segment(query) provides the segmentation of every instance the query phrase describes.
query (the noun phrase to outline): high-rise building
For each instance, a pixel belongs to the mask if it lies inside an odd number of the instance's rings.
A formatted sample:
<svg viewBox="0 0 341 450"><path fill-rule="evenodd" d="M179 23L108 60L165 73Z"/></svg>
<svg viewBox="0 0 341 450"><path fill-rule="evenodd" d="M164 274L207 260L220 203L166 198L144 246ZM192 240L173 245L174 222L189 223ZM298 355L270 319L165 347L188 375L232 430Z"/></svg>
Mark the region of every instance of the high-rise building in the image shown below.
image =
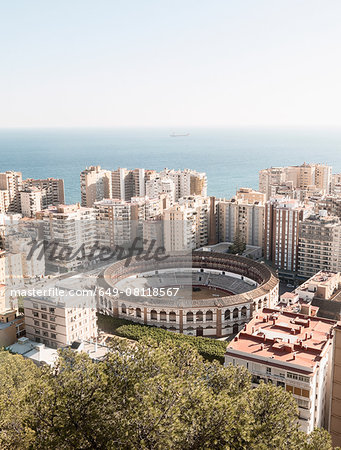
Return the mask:
<svg viewBox="0 0 341 450"><path fill-rule="evenodd" d="M341 271L341 223L339 218L334 216L327 216L327 211L321 211L320 214L311 214L300 223L298 255L298 275L309 278L319 271Z"/></svg>
<svg viewBox="0 0 341 450"><path fill-rule="evenodd" d="M262 247L264 239L264 210L265 212L264 199L265 195L251 190L243 189L237 192L237 195L230 200L220 200L217 205L218 213L218 219L219 241L224 242L233 242L237 237L247 245L250 245Z"/></svg>
<svg viewBox="0 0 341 450"><path fill-rule="evenodd" d="M158 174L162 178L168 178L173 180L175 188L175 200L176 202L179 198L194 195L198 195L206 198L207 192L207 178L205 173L200 173L194 170L189 169L179 170L169 169L165 169Z"/></svg>
<svg viewBox="0 0 341 450"><path fill-rule="evenodd" d="M3 212L15 212L20 213L21 211L20 197L20 193L19 193L22 188L22 175L20 172L8 171L4 173L0 173L0 190L4 190L8 192L8 203L9 201L8 209Z"/></svg>
<svg viewBox="0 0 341 450"><path fill-rule="evenodd" d="M145 171L145 169L134 169L134 170L123 168L119 168L111 173L112 179L112 198L126 201L130 201L132 197L139 196L144 196L146 193L145 189L146 179L146 172L148 172L147 176L149 179L152 175L153 171Z"/></svg>
<svg viewBox="0 0 341 450"><path fill-rule="evenodd" d="M81 172L80 176L81 190L81 205L84 207L93 207L94 203L101 200L105 198L111 198L112 194L111 185L111 171L102 169L100 166L90 166Z"/></svg>
<svg viewBox="0 0 341 450"><path fill-rule="evenodd" d="M43 198L43 192L36 187L28 187L21 191L20 192L21 208L21 212L24 217L31 217L31 218L35 217L37 212L42 210Z"/></svg>
<svg viewBox="0 0 341 450"><path fill-rule="evenodd" d="M266 200L279 193L283 188L291 193L291 198L298 198L302 200L309 198L317 192L325 194L330 193L331 185L331 167L327 165L317 164L307 164L305 163L299 166L278 167L265 169L259 172L259 190L266 194Z"/></svg>
<svg viewBox="0 0 341 450"><path fill-rule="evenodd" d="M9 194L8 190L0 190L0 213L3 214L7 212L9 208L10 202L9 198Z"/></svg>
<svg viewBox="0 0 341 450"><path fill-rule="evenodd" d="M102 246L105 246L113 249L117 246L125 247L129 247L131 240L131 203L118 199L105 199L94 204L95 209L97 236L98 240Z"/></svg>
<svg viewBox="0 0 341 450"><path fill-rule="evenodd" d="M210 206L210 197L190 196L181 198L177 204L164 211L163 215L164 237L164 245L167 252L185 251L201 247L208 243L209 230L210 218L209 220Z"/></svg>
<svg viewBox="0 0 341 450"><path fill-rule="evenodd" d="M258 385L261 381L274 384L293 394L299 409L299 423L303 431L309 433L316 427L323 427L328 428L329 421L331 372L333 357L332 347L333 341L333 329L336 321L291 312L265 308L255 316L234 339L227 348L225 359L225 364L240 365L245 367L252 373L252 382L254 386Z"/></svg>
<svg viewBox="0 0 341 450"><path fill-rule="evenodd" d="M64 183L63 179L48 178L46 179L32 179L30 178L23 181L23 187L28 188L35 187L42 191L42 208L45 209L50 206L55 206L65 203L64 188Z"/></svg>
<svg viewBox="0 0 341 450"><path fill-rule="evenodd" d="M94 209L81 207L78 203L74 205L61 205L47 209L37 213L37 219L41 221L43 232L43 238L48 245L45 251L45 255L46 265L52 270L56 270L64 272L89 263L87 255L91 254L91 250L96 241L96 217ZM38 252L43 250L39 248Z"/></svg>
<svg viewBox="0 0 341 450"><path fill-rule="evenodd" d="M150 198L159 198L162 194L166 194L169 198L170 203L173 204L175 201L175 186L174 182L171 178L158 176L151 179L146 182L146 195Z"/></svg>
<svg viewBox="0 0 341 450"><path fill-rule="evenodd" d="M309 204L304 204L296 200L280 197L276 197L268 201L265 206L265 223L264 246L264 255L267 260L272 262L276 268L287 271L296 272L298 267L298 247L300 223L313 212L313 205Z"/></svg>

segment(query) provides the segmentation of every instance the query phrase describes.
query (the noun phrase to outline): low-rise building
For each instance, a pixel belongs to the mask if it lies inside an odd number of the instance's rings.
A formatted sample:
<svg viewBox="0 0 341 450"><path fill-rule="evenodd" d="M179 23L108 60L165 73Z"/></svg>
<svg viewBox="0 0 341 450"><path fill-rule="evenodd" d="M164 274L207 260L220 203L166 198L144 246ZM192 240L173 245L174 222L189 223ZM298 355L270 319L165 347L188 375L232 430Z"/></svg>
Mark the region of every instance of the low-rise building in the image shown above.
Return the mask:
<svg viewBox="0 0 341 450"><path fill-rule="evenodd" d="M96 299L91 290L91 286L86 285L87 280L77 275L56 283L46 283L36 287L35 295L27 295L24 299L24 309L26 332L27 337L33 341L42 343L52 348L58 348L70 344L77 339L89 340L97 337Z"/></svg>

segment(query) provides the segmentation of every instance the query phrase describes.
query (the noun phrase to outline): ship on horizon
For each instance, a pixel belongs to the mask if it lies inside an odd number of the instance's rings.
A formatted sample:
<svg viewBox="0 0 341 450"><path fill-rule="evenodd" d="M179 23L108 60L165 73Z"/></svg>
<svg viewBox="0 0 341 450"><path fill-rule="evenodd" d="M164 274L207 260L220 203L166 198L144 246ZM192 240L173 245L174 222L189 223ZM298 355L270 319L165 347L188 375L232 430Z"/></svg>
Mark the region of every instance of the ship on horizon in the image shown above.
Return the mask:
<svg viewBox="0 0 341 450"><path fill-rule="evenodd" d="M186 137L190 135L190 133L178 133L172 132L170 135L170 137Z"/></svg>

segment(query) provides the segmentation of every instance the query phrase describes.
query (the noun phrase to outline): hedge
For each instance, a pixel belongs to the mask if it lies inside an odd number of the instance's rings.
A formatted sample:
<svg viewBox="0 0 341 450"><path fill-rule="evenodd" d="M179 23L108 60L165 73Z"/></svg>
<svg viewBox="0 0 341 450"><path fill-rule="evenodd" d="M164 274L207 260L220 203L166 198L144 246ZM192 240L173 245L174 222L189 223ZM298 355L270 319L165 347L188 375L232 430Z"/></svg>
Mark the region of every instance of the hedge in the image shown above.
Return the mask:
<svg viewBox="0 0 341 450"><path fill-rule="evenodd" d="M206 359L210 361L217 360L223 364L224 360L224 356L227 346L227 342L203 337L188 336L183 334L176 333L152 326L141 325L129 322L123 319L119 319L98 314L98 324L99 328L106 332L130 339L138 341L144 338L151 338L159 343L168 341L179 342L186 342L193 347Z"/></svg>

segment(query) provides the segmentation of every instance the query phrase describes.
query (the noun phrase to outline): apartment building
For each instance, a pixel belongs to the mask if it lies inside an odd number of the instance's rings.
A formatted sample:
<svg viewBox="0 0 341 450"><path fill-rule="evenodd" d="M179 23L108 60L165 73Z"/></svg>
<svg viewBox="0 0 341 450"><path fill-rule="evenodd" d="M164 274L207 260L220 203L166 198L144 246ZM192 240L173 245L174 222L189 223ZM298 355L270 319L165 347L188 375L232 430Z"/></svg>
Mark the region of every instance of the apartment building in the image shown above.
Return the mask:
<svg viewBox="0 0 341 450"><path fill-rule="evenodd" d="M267 261L271 261L276 268L286 271L296 272L298 267L298 248L300 224L303 220L311 214L313 210L313 204L302 203L297 200L291 199L284 197L276 197L269 200L265 206L265 223L264 246L264 255Z"/></svg>
<svg viewBox="0 0 341 450"><path fill-rule="evenodd" d="M47 267L51 270L66 272L90 263L87 257L96 241L96 217L94 209L81 207L79 203L74 205L60 205L37 213L37 219L41 222L43 238L48 245L45 250L45 259Z"/></svg>
<svg viewBox="0 0 341 450"><path fill-rule="evenodd" d="M146 195L150 198L159 198L163 195L164 197L168 197L170 205L174 204L176 196L175 187L174 181L171 178L158 176L147 181L146 182Z"/></svg>
<svg viewBox="0 0 341 450"><path fill-rule="evenodd" d="M241 365L247 368L252 374L252 381L255 386L261 382L271 383L281 387L292 394L297 402L299 409L299 423L303 431L310 433L316 427L323 427L328 428L329 420L331 385L331 377L333 358L333 328L336 322L331 320L286 311L264 308L262 312L258 312L255 316L234 339L228 346L225 356L225 365Z"/></svg>
<svg viewBox="0 0 341 450"><path fill-rule="evenodd" d="M36 188L42 192L42 209L46 209L50 206L55 206L65 203L64 188L64 183L63 179L50 178L44 179L34 179L30 178L23 181L23 188Z"/></svg>
<svg viewBox="0 0 341 450"><path fill-rule="evenodd" d="M298 258L298 276L309 278L319 271L335 271L337 272L341 270L341 227L340 218L333 216L327 216L327 211L320 211L320 214L311 214L300 223L299 235Z"/></svg>
<svg viewBox="0 0 341 450"><path fill-rule="evenodd" d="M37 212L43 210L43 199L44 195L43 191L34 186L25 188L20 192L21 212L24 217L29 217L34 218Z"/></svg>
<svg viewBox="0 0 341 450"><path fill-rule="evenodd" d="M96 231L97 239L100 243L101 246L106 246L113 249L116 246L127 247L131 244L132 238L132 234L131 230L132 224L132 218L131 203L118 199L105 199L95 203L94 206L96 221Z"/></svg>
<svg viewBox="0 0 341 450"><path fill-rule="evenodd" d="M46 285L41 287L42 292L47 292L46 296L36 296L32 297L28 296L24 298L24 312L25 318L26 336L33 341L44 344L49 347L54 348L64 347L76 340L89 340L97 337L96 301L94 295L90 295L88 289L84 289L79 276L75 276L61 284L55 285ZM47 294L51 291L51 295Z"/></svg>
<svg viewBox="0 0 341 450"><path fill-rule="evenodd" d="M221 200L217 201L219 242L233 242L237 236L243 242L248 245L263 247L264 237L264 217L265 209L264 200L265 194L248 189L243 188L237 192L237 195L230 200Z"/></svg>
<svg viewBox="0 0 341 450"><path fill-rule="evenodd" d="M341 173L337 173L339 174L332 174L331 190L331 194L339 196L341 195Z"/></svg>
<svg viewBox="0 0 341 450"><path fill-rule="evenodd" d="M179 198L194 195L205 197L207 196L207 178L205 173L200 173L194 170L189 169L179 170L169 169L165 169L158 174L162 178L168 178L173 180L175 188L175 201L178 201Z"/></svg>
<svg viewBox="0 0 341 450"><path fill-rule="evenodd" d="M3 212L15 212L20 213L21 211L20 197L20 193L19 193L22 188L22 176L21 172L7 171L0 174L0 191L7 191L7 195L3 194L3 196L7 196L8 200L8 208Z"/></svg>
<svg viewBox="0 0 341 450"><path fill-rule="evenodd" d="M119 168L116 171L112 171L111 175L112 185L112 198L126 201L130 201L132 197L141 196L145 196L146 194L145 188L146 180L153 176L154 171L144 171L146 170L141 168L137 169L133 169Z"/></svg>
<svg viewBox="0 0 341 450"><path fill-rule="evenodd" d="M8 190L0 190L0 212L1 214L5 214L9 209L10 202Z"/></svg>
<svg viewBox="0 0 341 450"><path fill-rule="evenodd" d="M331 172L331 166L320 164L307 164L305 163L299 166L276 167L272 168L264 169L259 172L259 190L266 194L266 200L270 199L271 197L280 193L279 190L284 189L291 193L291 198L298 198L302 200L309 198L317 192L328 194L330 193L332 177Z"/></svg>
<svg viewBox="0 0 341 450"><path fill-rule="evenodd" d="M331 405L328 430L331 434L333 447L341 447L341 324L339 321L334 329L333 360L332 378L331 395Z"/></svg>
<svg viewBox="0 0 341 450"><path fill-rule="evenodd" d="M167 252L184 251L201 247L208 243L209 230L210 218L209 220L210 206L210 197L189 196L181 198L177 204L164 211L163 215L164 229L164 245Z"/></svg>
<svg viewBox="0 0 341 450"><path fill-rule="evenodd" d="M111 181L111 171L102 169L100 166L90 166L81 172L80 176L81 196L81 206L89 208L93 206L95 202L107 198L111 198L112 194ZM62 204L65 202L60 202L57 204Z"/></svg>
<svg viewBox="0 0 341 450"><path fill-rule="evenodd" d="M336 216L340 218L341 218L341 196L337 195L327 195L317 199L315 208L316 213L319 213L319 211L323 210L327 211L328 215L332 216Z"/></svg>

